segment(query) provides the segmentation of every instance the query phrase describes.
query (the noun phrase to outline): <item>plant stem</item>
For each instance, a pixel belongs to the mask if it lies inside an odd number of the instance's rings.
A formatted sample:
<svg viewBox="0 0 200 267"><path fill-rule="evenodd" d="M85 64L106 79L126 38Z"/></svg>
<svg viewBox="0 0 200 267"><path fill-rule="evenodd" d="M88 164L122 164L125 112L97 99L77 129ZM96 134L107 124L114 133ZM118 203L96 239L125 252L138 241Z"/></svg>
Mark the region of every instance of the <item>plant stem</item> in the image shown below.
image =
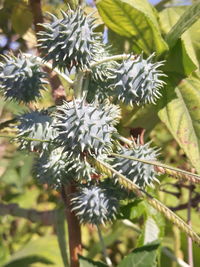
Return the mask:
<svg viewBox="0 0 200 267"><path fill-rule="evenodd" d="M52 64L50 62L46 62L42 60L43 59L38 56L35 56L34 54L34 57L37 61L40 65L41 64L45 66L51 70L54 69L52 70L55 72L60 76L71 86L72 86L74 82L65 74L61 72L60 71L58 68L55 68L53 69ZM32 57L33 55L26 53L23 53L23 55L25 55L27 57Z"/></svg>
<svg viewBox="0 0 200 267"><path fill-rule="evenodd" d="M162 250L163 253L171 259L177 263L182 267L190 267L188 264L181 259L175 256L167 247L163 247Z"/></svg>
<svg viewBox="0 0 200 267"><path fill-rule="evenodd" d="M126 60L126 59L135 60L137 57L137 55L125 54L121 55L116 55L108 57L106 57L98 61L91 64L90 67L91 68L93 68L104 63L111 61Z"/></svg>
<svg viewBox="0 0 200 267"><path fill-rule="evenodd" d="M30 141L42 142L51 143L51 141L38 139L26 137L21 137L16 135L10 136L12 135L8 136L10 135L0 135L0 138L6 138L15 139L16 138L25 140Z"/></svg>
<svg viewBox="0 0 200 267"><path fill-rule="evenodd" d="M133 141L130 140L122 136L117 133L115 133L112 135L120 141L124 143L130 145L128 146L133 147Z"/></svg>
<svg viewBox="0 0 200 267"><path fill-rule="evenodd" d="M78 220L74 212L72 212L70 208L70 204L71 196L75 193L77 189L74 185L70 184L66 186L64 184L62 187L62 198L64 202L65 206L65 212L67 220L69 237L70 260L70 267L79 267L79 262L78 255L82 253L81 238L81 234L80 225Z"/></svg>
<svg viewBox="0 0 200 267"><path fill-rule="evenodd" d="M76 73L76 77L74 83L74 88L73 86L74 92L74 96L77 100L78 99L82 98L83 94L83 87L85 72L79 70L77 74Z"/></svg>
<svg viewBox="0 0 200 267"><path fill-rule="evenodd" d="M187 239L188 245L188 263L190 267L193 267L194 266L193 259L193 247L192 240L188 235ZM190 227L191 225L191 208L192 208L191 206L192 192L193 191L192 184L189 188L189 197L188 201L187 218L187 222Z"/></svg>
<svg viewBox="0 0 200 267"><path fill-rule="evenodd" d="M108 266L112 266L112 262L111 261L107 254L106 249L106 247L103 239L99 225L97 225L97 228L100 241L101 242L103 255L105 259Z"/></svg>
<svg viewBox="0 0 200 267"><path fill-rule="evenodd" d="M19 207L19 205L14 203L10 204L0 203L0 216L9 215L10 215L27 219L34 223L36 223L36 222L46 226L53 225L54 225L55 221L55 213L58 211L56 210L40 211L33 209L26 209Z"/></svg>

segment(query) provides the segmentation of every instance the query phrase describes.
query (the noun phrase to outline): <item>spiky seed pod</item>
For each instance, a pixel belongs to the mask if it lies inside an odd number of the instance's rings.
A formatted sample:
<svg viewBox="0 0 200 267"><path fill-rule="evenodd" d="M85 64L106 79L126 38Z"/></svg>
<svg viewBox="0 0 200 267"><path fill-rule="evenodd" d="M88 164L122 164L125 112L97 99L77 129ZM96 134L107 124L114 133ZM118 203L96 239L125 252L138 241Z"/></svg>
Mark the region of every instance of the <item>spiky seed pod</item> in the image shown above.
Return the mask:
<svg viewBox="0 0 200 267"><path fill-rule="evenodd" d="M19 141L21 145L21 149L29 149L32 151L37 150L41 151L45 149L49 146L49 142L43 142L39 141L40 140L50 141L54 140L57 134L56 129L52 127L53 120L49 115L48 116L46 111L32 111L19 116L18 117L19 125L17 125L18 132L18 136L17 138ZM37 139L39 140L38 141L32 141L28 139Z"/></svg>
<svg viewBox="0 0 200 267"><path fill-rule="evenodd" d="M151 165L129 159L121 158L115 158L113 162L113 168L120 172L140 187L143 188L148 185L149 186L153 186L153 181L158 181L156 177L156 173L153 165ZM143 145L140 145L138 141L133 148L129 148L121 147L118 153L119 154L127 156L132 156L136 158L141 159L153 161L155 161L158 154L158 150L155 149L150 147L150 143L147 143Z"/></svg>
<svg viewBox="0 0 200 267"><path fill-rule="evenodd" d="M129 105L134 105L134 104L138 105L151 103L155 104L156 100L161 96L160 89L164 86L165 82L161 80L161 77L167 76L160 70L157 69L163 65L163 61L154 63L152 61L154 54L146 59L143 59L143 55L138 56L134 61L129 59L125 61L120 64L118 69L113 73L113 82L112 86L114 86L114 93L117 99Z"/></svg>
<svg viewBox="0 0 200 267"><path fill-rule="evenodd" d="M114 121L109 109L102 104L99 104L96 102L89 104L86 103L85 100L75 100L69 103L65 102L62 106L58 107L58 111L56 115L57 119L55 126L58 131L58 135L57 140L60 144L60 145L65 146L65 149L74 153L74 155L78 155L81 153L93 153L97 155L110 151L112 146L112 135L116 130L113 125Z"/></svg>
<svg viewBox="0 0 200 267"><path fill-rule="evenodd" d="M118 66L117 62L113 61L109 61L104 63L103 63L95 67L91 68L92 73L88 88L88 93L87 97L88 101L94 100L96 98L101 102L106 99L113 95L113 87L110 86L111 80L112 75L113 77L113 73ZM111 54L111 47L108 46L103 44L99 44L97 47L94 59L91 63L93 63L97 62L103 58L109 57Z"/></svg>
<svg viewBox="0 0 200 267"><path fill-rule="evenodd" d="M44 85L48 83L42 78L46 77L45 73L41 71L40 67L36 61L35 57L25 57L23 54L19 54L17 58L13 55L8 55L4 57L5 61L2 63L0 63L0 87L3 91L5 98L8 99L15 100L21 102L28 103L35 100L41 96L40 91L45 89Z"/></svg>
<svg viewBox="0 0 200 267"><path fill-rule="evenodd" d="M45 150L37 159L35 165L34 163L33 172L34 176L38 179L40 183L46 183L51 186L58 189L61 185L63 183L67 183L68 180L69 182L69 177L67 174L67 169L66 156L62 148L55 148L57 149L49 150Z"/></svg>
<svg viewBox="0 0 200 267"><path fill-rule="evenodd" d="M112 119L112 124L114 125L118 124L121 118L121 110L119 106L117 105L112 104L108 99L105 99L103 103L104 105L104 109L107 114L109 114L109 115Z"/></svg>
<svg viewBox="0 0 200 267"><path fill-rule="evenodd" d="M95 170L87 161L86 157L83 155L74 156L73 151L66 151L65 154L64 159L66 166L67 172L67 176L69 176L73 178L75 180L81 183L87 181L91 181L93 175L97 175L96 171Z"/></svg>
<svg viewBox="0 0 200 267"><path fill-rule="evenodd" d="M101 174L97 172L97 171L87 160L87 156L84 155L84 152L82 155L78 155L74 156L72 151L68 152L67 153L67 171L69 174L71 178L72 176L74 180L79 182L80 183L90 182L93 179L100 178ZM108 162L109 160L106 154L102 154L98 156L97 155L97 159Z"/></svg>
<svg viewBox="0 0 200 267"><path fill-rule="evenodd" d="M79 192L76 193L72 199L72 210L75 211L75 212L81 223L86 224L84 223L89 223L95 225L104 224L108 221L110 221L115 218L116 214L117 214L119 203L118 199L115 197L114 192L109 190L108 188L104 188L100 186L92 185L91 186L87 186L81 187Z"/></svg>
<svg viewBox="0 0 200 267"><path fill-rule="evenodd" d="M95 26L95 19L90 16L86 16L80 8L74 11L69 9L67 13L61 10L63 19L59 19L51 14L52 22L50 23L42 24L44 31L39 32L39 45L41 48L45 61L52 60L53 66L63 70L67 69L71 70L72 66L81 67L85 65L88 66L90 62L93 57L96 50L96 43L100 38L100 34L94 32Z"/></svg>

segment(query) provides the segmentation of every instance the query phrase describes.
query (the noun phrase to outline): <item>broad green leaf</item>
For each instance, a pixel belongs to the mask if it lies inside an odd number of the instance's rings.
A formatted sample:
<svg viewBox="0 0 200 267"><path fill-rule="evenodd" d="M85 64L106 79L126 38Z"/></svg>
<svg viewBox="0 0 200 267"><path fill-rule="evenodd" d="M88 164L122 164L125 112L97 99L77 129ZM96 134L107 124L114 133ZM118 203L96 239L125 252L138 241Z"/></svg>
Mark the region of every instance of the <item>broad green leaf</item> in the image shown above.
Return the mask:
<svg viewBox="0 0 200 267"><path fill-rule="evenodd" d="M125 232L127 229L121 222L117 221L112 226L112 230L105 236L104 237L104 242L106 247L108 247L110 246L118 240L119 240L119 236L125 235ZM89 251L87 256L90 258L94 258L97 253L102 253L102 246L99 240L99 236L98 238L98 242L95 242L92 247L90 247Z"/></svg>
<svg viewBox="0 0 200 267"><path fill-rule="evenodd" d="M153 218L149 216L145 222L144 234L144 238L143 243L144 244L150 243L158 239L159 237L159 235L160 231L158 226L156 222Z"/></svg>
<svg viewBox="0 0 200 267"><path fill-rule="evenodd" d="M159 121L159 119L157 113L157 109L155 105L146 105L142 108L134 108L123 105L122 107L121 105L122 114L122 118L118 127L118 128L120 132L123 136L129 136L130 134L130 129L133 128L143 128L147 131L145 133L150 132L155 126Z"/></svg>
<svg viewBox="0 0 200 267"><path fill-rule="evenodd" d="M147 0L114 0L116 1L108 0L98 0L97 3L97 7L102 18L106 25L112 30L118 34L125 37L132 38L133 46L137 52L144 51L147 55L155 51L160 54L167 50L167 45L162 38L155 13L155 11L152 7Z"/></svg>
<svg viewBox="0 0 200 267"><path fill-rule="evenodd" d="M157 211L152 207L145 201L144 203L145 207L145 213L146 211L145 217L144 228L143 226L142 232L137 241L137 246L140 246L145 245L159 239L163 238L164 234L165 225L165 221L162 214L161 213Z"/></svg>
<svg viewBox="0 0 200 267"><path fill-rule="evenodd" d="M40 265L37 267L41 266L45 266L49 265L52 266L52 262L45 258L46 257L34 255L33 256L29 256L19 259L18 259L13 262L7 264L2 267L23 267L32 266L33 263L34 265L35 267L37 263L38 264Z"/></svg>
<svg viewBox="0 0 200 267"><path fill-rule="evenodd" d="M200 73L194 73L191 77L181 81L179 85L174 89L174 85L169 79L167 87L163 90L162 105L158 113L160 118L166 125L172 134L186 154L190 160L192 164L196 169L199 174L200 172L200 112Z"/></svg>
<svg viewBox="0 0 200 267"><path fill-rule="evenodd" d="M122 212L123 219L127 219L132 220L137 219L145 213L145 206L143 201L139 199L137 199L130 203L129 203L121 208L120 211L121 214Z"/></svg>
<svg viewBox="0 0 200 267"><path fill-rule="evenodd" d="M79 259L80 267L107 267L107 265L101 262L94 261L85 257L81 256L79 256Z"/></svg>
<svg viewBox="0 0 200 267"><path fill-rule="evenodd" d="M196 3L192 5L188 7L188 8L178 21L173 27L167 35L166 38L166 40L170 47L172 47L185 31L191 27L200 17L200 3Z"/></svg>
<svg viewBox="0 0 200 267"><path fill-rule="evenodd" d="M176 74L178 78L182 79L190 75L193 71L197 69L196 65L194 64L192 60L189 56L185 48L185 46L182 40L180 39L179 39L174 47L171 49L167 58L166 61L164 68L165 72ZM170 79L170 75L169 73L169 77Z"/></svg>
<svg viewBox="0 0 200 267"><path fill-rule="evenodd" d="M22 35L28 30L32 23L32 14L29 8L29 7L26 2L21 2L23 3L16 4L12 11L11 20L13 29L19 34Z"/></svg>
<svg viewBox="0 0 200 267"><path fill-rule="evenodd" d="M190 57L195 64L195 65L199 67L200 65L199 61L200 59L200 20L198 20L187 30L182 34L181 38L183 41L187 52ZM169 32L183 14L187 8L186 6L179 7L175 7L167 8L161 12L160 13L160 21L162 29L165 33Z"/></svg>
<svg viewBox="0 0 200 267"><path fill-rule="evenodd" d="M33 267L43 267L48 266L48 264L52 267L54 267L63 266L61 257L55 236L51 236L50 235L31 241L27 244L20 250L14 253L11 257L9 261L4 267L25 267L29 266L28 261L32 261L32 263L35 262ZM26 265L22 265L25 261Z"/></svg>
<svg viewBox="0 0 200 267"><path fill-rule="evenodd" d="M58 240L58 242L59 246L63 261L63 266L65 267L69 266L69 261L68 261L66 240L65 227L65 218L64 214L62 210L56 210L55 219L55 224L56 232Z"/></svg>
<svg viewBox="0 0 200 267"><path fill-rule="evenodd" d="M154 267L156 266L156 262L157 250L159 246L159 243L157 242L153 242L141 247L137 248L122 260L122 262L117 266L120 267Z"/></svg>

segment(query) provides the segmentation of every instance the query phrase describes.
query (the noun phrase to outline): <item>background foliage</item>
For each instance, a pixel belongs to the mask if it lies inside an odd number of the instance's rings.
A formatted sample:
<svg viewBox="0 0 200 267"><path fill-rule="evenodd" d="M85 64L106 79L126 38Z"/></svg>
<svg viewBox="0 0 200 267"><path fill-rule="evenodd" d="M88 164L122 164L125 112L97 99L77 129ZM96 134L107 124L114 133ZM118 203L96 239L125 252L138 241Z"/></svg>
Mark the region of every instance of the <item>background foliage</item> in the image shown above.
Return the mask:
<svg viewBox="0 0 200 267"><path fill-rule="evenodd" d="M200 74L199 70L200 50L200 5L197 0L193 5L179 5L174 1L162 1L154 7L146 0L98 0L95 5L85 5L86 13L99 9L95 14L99 23L98 31L104 31L104 41L113 45L117 53L131 52L136 53L143 52L145 57L155 51L157 60L166 59L164 70L168 77L161 98L156 106L148 105L143 108L128 108L123 106L123 115L119 128L122 135L129 137L134 131L140 133L145 130L144 141L153 140L153 144L161 148L161 160L176 167L191 171L196 170L200 175ZM39 185L31 176L33 156L17 150L17 145L9 142L7 138L0 138L0 145L0 266L4 267L31 266L37 267L48 266L67 266L66 244L68 239L63 211L63 206L59 193L49 188L45 185ZM120 219L113 224L102 228L103 234L109 257L115 266L155 267L157 258L159 266L186 266L188 245L186 236L170 223L166 223L164 218L144 201L137 200L122 207ZM4 54L11 49L15 54L19 48L25 52L35 52L36 39L32 27L33 20L28 1L24 0L5 0L0 2L0 53ZM161 175L161 184L154 189L149 191L179 214L184 220L188 221L188 212L191 216L193 229L199 233L199 209L200 191L198 187L187 184L183 184L166 175ZM95 229L87 225L82 227L83 236L84 256L80 258L80 266L103 266L101 252L101 245ZM26 109L23 105L6 101L0 98L0 106L1 122L11 119ZM42 6L43 10L58 14L61 8L65 10L68 1L54 0L44 0ZM49 106L53 103L50 91L44 93L42 101L38 106ZM197 245L193 244L194 260L194 266L198 266L200 259ZM10 129L5 128L1 131L1 135L10 135ZM188 201L192 207L188 211ZM66 90L69 96L69 91L66 85ZM92 258L95 262L87 259Z"/></svg>

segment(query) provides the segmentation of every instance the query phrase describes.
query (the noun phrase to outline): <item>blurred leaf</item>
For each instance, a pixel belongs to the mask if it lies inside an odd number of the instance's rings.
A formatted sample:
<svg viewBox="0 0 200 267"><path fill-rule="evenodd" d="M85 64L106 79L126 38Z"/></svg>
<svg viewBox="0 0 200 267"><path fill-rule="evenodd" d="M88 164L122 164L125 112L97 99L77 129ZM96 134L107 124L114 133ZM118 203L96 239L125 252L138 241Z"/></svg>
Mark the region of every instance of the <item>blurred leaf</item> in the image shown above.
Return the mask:
<svg viewBox="0 0 200 267"><path fill-rule="evenodd" d="M123 219L126 219L133 220L137 218L137 219L142 215L145 213L145 206L143 201L139 199L137 199L132 202L127 204L127 205L121 207L120 212L122 215Z"/></svg>
<svg viewBox="0 0 200 267"><path fill-rule="evenodd" d="M34 267L44 267L49 264L53 267L63 266L62 261L58 247L57 242L55 237L50 235L45 237L44 237L31 241L25 246L20 250L14 253L9 261L4 267L28 267L30 263L37 262L40 264L34 264ZM25 264L27 265L22 265Z"/></svg>
<svg viewBox="0 0 200 267"><path fill-rule="evenodd" d="M195 65L199 67L200 53L200 20L198 20L187 30L182 34L181 39L183 42L185 46L185 48L188 54L192 60L195 64ZM176 7L167 8L160 13L160 18L161 26L165 33L169 32L170 30L175 24L183 14L187 8L188 7L184 6L179 7L175 6Z"/></svg>
<svg viewBox="0 0 200 267"><path fill-rule="evenodd" d="M159 237L159 235L160 231L158 226L156 222L153 218L149 216L149 218L148 216L145 222L143 236L143 244L146 244L154 241L158 239Z"/></svg>
<svg viewBox="0 0 200 267"><path fill-rule="evenodd" d="M1 177L1 181L5 182L6 184L15 185L19 189L26 183L30 180L30 173L32 168L33 156L34 155L27 155L27 153L20 151L16 151L18 152L15 152L12 159L10 160L9 165L2 176Z"/></svg>
<svg viewBox="0 0 200 267"><path fill-rule="evenodd" d="M144 107L140 108L134 108L123 105L122 107L121 105L122 115L122 119L120 120L120 124L118 127L120 131L121 134L125 136L129 136L130 134L130 129L133 128L143 128L150 132L155 126L159 121L159 119L157 113L157 109L156 105L145 105Z"/></svg>
<svg viewBox="0 0 200 267"><path fill-rule="evenodd" d="M23 35L29 28L32 24L32 14L27 3L24 0L24 2L16 4L12 11L11 18L12 26L16 33Z"/></svg>
<svg viewBox="0 0 200 267"><path fill-rule="evenodd" d="M161 100L162 106L159 111L158 114L160 118L166 125L174 137L186 154L190 160L192 164L196 169L199 174L200 172L200 164L199 166L200 158L200 108L199 110L200 104L200 73L194 73L191 77L181 81L181 82L174 90L174 86L169 79L167 87L163 91L163 96Z"/></svg>
<svg viewBox="0 0 200 267"><path fill-rule="evenodd" d="M193 25L200 17L200 3L196 3L188 7L187 10L185 12L180 18L167 35L166 38L166 40L170 47L172 47L185 31Z"/></svg>
<svg viewBox="0 0 200 267"><path fill-rule="evenodd" d="M52 266L52 262L47 259L46 258L41 256L34 255L32 256L28 256L21 259L16 260L13 262L7 264L2 267L25 267L32 266L32 264L36 263L40 263L44 266L48 265ZM44 264L46 265L43 265Z"/></svg>
<svg viewBox="0 0 200 267"><path fill-rule="evenodd" d="M116 221L112 226L111 230L110 228L110 233L109 233L105 236L104 237L104 242L106 246L107 247L112 245L117 240L119 240L119 237L122 236L127 228L124 225L124 224L118 221ZM95 242L90 248L87 256L90 258L93 258L97 253L101 253L102 249L102 246L98 237L98 242Z"/></svg>
<svg viewBox="0 0 200 267"><path fill-rule="evenodd" d="M56 210L55 220L56 224L55 223L57 238L58 238L58 242L60 250L62 256L63 264L65 267L69 266L68 258L67 253L66 237L65 230L65 214L60 210Z"/></svg>
<svg viewBox="0 0 200 267"><path fill-rule="evenodd" d="M79 259L80 267L107 267L107 265L103 263L98 261L99 262L96 262L90 259L86 258L82 256L79 256Z"/></svg>
<svg viewBox="0 0 200 267"><path fill-rule="evenodd" d="M167 45L162 38L161 35L158 24L157 19L155 15L155 10L151 6L147 0L139 1L141 0L118 0L114 1L110 0L98 0L97 3L97 7L102 18L106 25L112 30L118 34L125 37L132 39L135 51L139 52L143 51L147 54L150 54L155 51L160 54L167 50Z"/></svg>
<svg viewBox="0 0 200 267"><path fill-rule="evenodd" d="M159 243L157 242L152 242L147 245L137 248L122 260L122 262L117 266L120 267L155 267L156 265L156 260L157 250L159 246Z"/></svg>
<svg viewBox="0 0 200 267"><path fill-rule="evenodd" d="M162 239L164 235L165 225L165 221L162 214L161 213L157 211L152 207L145 201L144 203L145 207L146 216L145 217L144 228L143 226L142 232L137 242L137 246L141 246L159 239Z"/></svg>
<svg viewBox="0 0 200 267"><path fill-rule="evenodd" d="M109 44L111 44L113 48L113 52L116 54L120 54L124 53L127 50L126 47L127 42L130 46L130 42L131 44L132 42L131 38L128 38L120 35L115 32L109 28L108 29L108 38ZM128 48L130 48L129 46Z"/></svg>
<svg viewBox="0 0 200 267"><path fill-rule="evenodd" d="M192 60L189 56L185 48L185 46L182 40L180 39L179 39L176 44L170 51L165 64L164 69L167 72L175 74L177 74L177 77L184 78L188 76L197 68L195 64L194 64ZM170 79L170 74L168 75Z"/></svg>

